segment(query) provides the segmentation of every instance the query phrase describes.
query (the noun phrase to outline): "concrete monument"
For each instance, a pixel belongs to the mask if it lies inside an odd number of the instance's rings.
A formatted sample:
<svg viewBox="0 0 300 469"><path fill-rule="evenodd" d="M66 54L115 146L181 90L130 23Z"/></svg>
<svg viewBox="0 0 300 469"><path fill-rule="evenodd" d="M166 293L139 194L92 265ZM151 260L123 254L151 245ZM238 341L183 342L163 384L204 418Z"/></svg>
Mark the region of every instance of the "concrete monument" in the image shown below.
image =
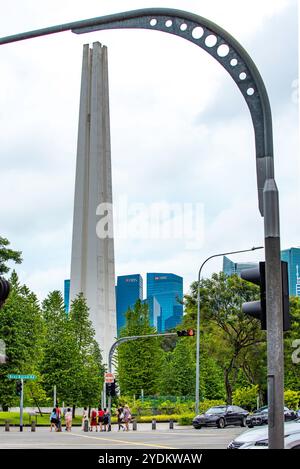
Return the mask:
<svg viewBox="0 0 300 469"><path fill-rule="evenodd" d="M105 204L111 207L112 216L112 186L109 107L107 48L96 41L91 49L88 44L83 46L83 58L77 151L72 250L70 296L71 302L79 292L83 292L90 310L90 317L96 332L96 338L103 353L103 359L107 363L109 349L116 337L115 269L114 260L114 244L111 216L109 229L110 237L100 236L96 231L96 227L99 220L99 208Z"/></svg>

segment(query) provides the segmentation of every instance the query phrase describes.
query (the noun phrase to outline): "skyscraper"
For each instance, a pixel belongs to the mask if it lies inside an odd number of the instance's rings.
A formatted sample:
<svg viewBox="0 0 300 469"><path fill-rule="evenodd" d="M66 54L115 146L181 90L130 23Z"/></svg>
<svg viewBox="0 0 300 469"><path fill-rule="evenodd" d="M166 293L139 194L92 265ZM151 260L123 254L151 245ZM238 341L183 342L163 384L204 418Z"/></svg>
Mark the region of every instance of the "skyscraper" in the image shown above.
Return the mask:
<svg viewBox="0 0 300 469"><path fill-rule="evenodd" d="M147 273L147 298L154 297L161 307L161 314L158 323L160 326L159 332L163 332L168 328L173 327L180 322L183 315L183 305L179 303L183 298L183 278L177 275L169 273ZM155 316L151 309L151 304L149 304L150 310L150 318Z"/></svg>
<svg viewBox="0 0 300 469"><path fill-rule="evenodd" d="M242 270L252 268L256 266L257 264L252 262L244 263L236 263L230 260L227 256L223 256L223 271L226 275L230 276L234 274L240 276L240 274Z"/></svg>
<svg viewBox="0 0 300 469"><path fill-rule="evenodd" d="M282 260L288 263L289 292L290 296L300 296L300 248L289 248L291 249L281 250L281 260ZM223 258L223 272L229 275L235 274L240 275L241 270L257 266L257 263L235 263L225 256Z"/></svg>
<svg viewBox="0 0 300 469"><path fill-rule="evenodd" d="M292 296L300 296L300 248L293 248L292 248L281 251L281 259L289 264L288 265L289 289L289 294Z"/></svg>
<svg viewBox="0 0 300 469"><path fill-rule="evenodd" d="M68 279L64 280L64 304L66 313L69 313L70 307L70 281L71 280Z"/></svg>
<svg viewBox="0 0 300 469"><path fill-rule="evenodd" d="M112 190L109 107L108 80L107 48L96 41L91 49L88 44L83 46L83 57L78 136L73 227L70 295L71 302L81 291L86 298L91 320L96 331L96 338L103 353L104 362L107 362L109 350L116 337L116 322L114 246L112 220ZM105 211L109 213L109 220L107 231L97 229L102 222Z"/></svg>
<svg viewBox="0 0 300 469"><path fill-rule="evenodd" d="M152 296L148 296L147 299L143 300L144 303L148 305L149 315L149 322L151 327L155 327L157 331L161 332L161 320L162 308L156 297Z"/></svg>
<svg viewBox="0 0 300 469"><path fill-rule="evenodd" d="M142 277L138 274L131 275L117 276L116 297L117 325L117 331L119 337L121 328L125 326L126 322L125 314L128 308L132 308L138 299L142 300L143 296L143 281Z"/></svg>

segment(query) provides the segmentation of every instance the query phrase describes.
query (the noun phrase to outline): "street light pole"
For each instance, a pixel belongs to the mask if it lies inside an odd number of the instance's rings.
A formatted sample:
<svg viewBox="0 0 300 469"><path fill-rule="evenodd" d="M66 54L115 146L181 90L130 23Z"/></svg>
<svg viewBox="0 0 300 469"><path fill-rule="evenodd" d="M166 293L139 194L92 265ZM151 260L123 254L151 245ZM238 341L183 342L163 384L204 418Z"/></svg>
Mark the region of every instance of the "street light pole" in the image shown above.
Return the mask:
<svg viewBox="0 0 300 469"><path fill-rule="evenodd" d="M113 372L112 371L112 361L115 349L122 343L143 338L165 337L168 337L177 336L177 335L176 331L175 333L169 332L171 333L163 333L153 334L134 336L129 336L121 338L114 342L111 347L109 352L108 369L109 373ZM108 406L109 420L108 429L110 432L111 428L111 396L109 396L108 399ZM105 388L105 384L104 382L104 386Z"/></svg>
<svg viewBox="0 0 300 469"><path fill-rule="evenodd" d="M210 259L226 255L234 254L252 251L260 249L263 249L262 245L261 247L253 247L250 249L234 251L216 254L209 257L203 262L200 268L198 273L197 296L197 319L196 342L196 380L195 403L195 412L197 416L199 413L200 386L200 284L201 272L203 267Z"/></svg>

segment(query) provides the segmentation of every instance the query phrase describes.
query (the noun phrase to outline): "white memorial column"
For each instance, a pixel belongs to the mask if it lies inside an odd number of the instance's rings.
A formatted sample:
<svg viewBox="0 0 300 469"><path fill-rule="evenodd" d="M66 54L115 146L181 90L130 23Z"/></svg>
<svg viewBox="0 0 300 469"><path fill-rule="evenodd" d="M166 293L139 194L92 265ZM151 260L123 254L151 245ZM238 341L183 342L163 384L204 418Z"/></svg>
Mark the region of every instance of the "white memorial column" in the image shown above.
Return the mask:
<svg viewBox="0 0 300 469"><path fill-rule="evenodd" d="M100 204L108 204L112 208L112 193L110 129L108 79L107 48L96 41L91 49L85 44L83 51L82 79L81 88L77 154L72 249L70 298L71 302L79 292L83 292L90 310L90 318L93 323L96 333L96 337L102 351L104 360L107 364L109 350L116 337L115 272L114 261L114 246L112 220L109 229L110 237L99 237L96 232L96 227L101 217L97 213Z"/></svg>

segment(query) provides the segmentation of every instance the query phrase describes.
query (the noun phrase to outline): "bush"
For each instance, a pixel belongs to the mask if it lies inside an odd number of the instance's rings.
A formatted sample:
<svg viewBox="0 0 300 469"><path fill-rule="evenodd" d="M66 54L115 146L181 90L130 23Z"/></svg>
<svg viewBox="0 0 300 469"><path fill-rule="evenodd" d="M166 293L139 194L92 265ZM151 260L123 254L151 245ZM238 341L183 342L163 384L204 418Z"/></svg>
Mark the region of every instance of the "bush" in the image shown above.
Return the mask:
<svg viewBox="0 0 300 469"><path fill-rule="evenodd" d="M290 409L291 409L295 410L299 408L300 398L300 392L291 390L286 390L284 393L284 400L285 406L286 406Z"/></svg>
<svg viewBox="0 0 300 469"><path fill-rule="evenodd" d="M200 414L204 413L211 407L220 405L224 405L226 404L225 401L221 400L207 400L209 399L202 401L199 406L199 412Z"/></svg>
<svg viewBox="0 0 300 469"><path fill-rule="evenodd" d="M183 426L192 425L193 417L194 419L194 414L190 414L188 415L184 415L180 416L177 423L179 424L177 425Z"/></svg>
<svg viewBox="0 0 300 469"><path fill-rule="evenodd" d="M257 397L259 392L258 387L258 385L250 385L252 386L241 388L239 388L234 391L232 396L233 398L233 404L247 409L248 410L252 411L256 409L257 403Z"/></svg>

